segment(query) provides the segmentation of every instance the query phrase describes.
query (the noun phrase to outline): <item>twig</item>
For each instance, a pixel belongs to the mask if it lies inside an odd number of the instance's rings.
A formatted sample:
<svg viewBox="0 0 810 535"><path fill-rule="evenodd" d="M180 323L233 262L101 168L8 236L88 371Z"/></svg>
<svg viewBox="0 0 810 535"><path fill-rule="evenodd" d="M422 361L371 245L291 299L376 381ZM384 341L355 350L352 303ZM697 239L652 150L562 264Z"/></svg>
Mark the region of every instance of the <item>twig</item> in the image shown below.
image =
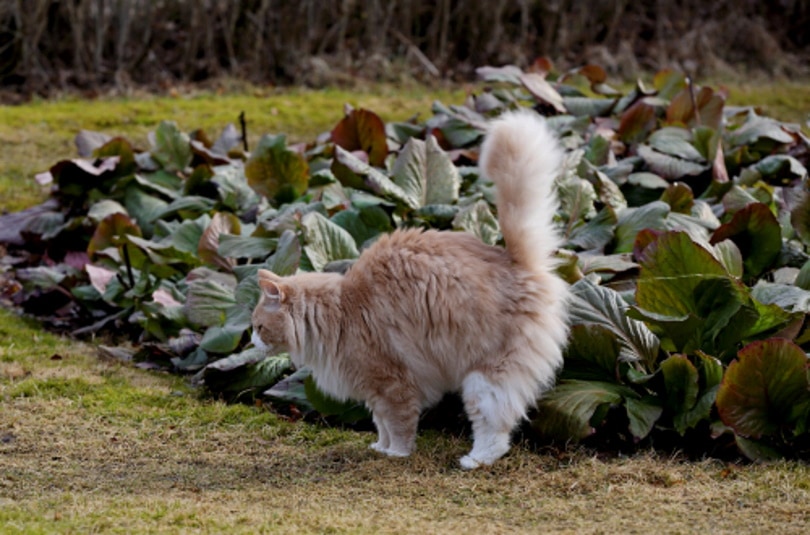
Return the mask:
<svg viewBox="0 0 810 535"><path fill-rule="evenodd" d="M242 111L239 116L239 120L241 128L241 134L243 145L244 150L246 153L249 152L247 135L247 130L245 113L246 112Z"/></svg>
<svg viewBox="0 0 810 535"><path fill-rule="evenodd" d="M407 37L397 30L392 28L391 33L408 48L408 52L412 54L422 65L427 72L434 77L440 77L441 72L419 48L410 41Z"/></svg>
<svg viewBox="0 0 810 535"><path fill-rule="evenodd" d="M686 80L688 85L689 91L694 112L696 126L700 126L702 123L698 107L695 93L695 89L693 80L691 76L687 76Z"/></svg>
<svg viewBox="0 0 810 535"><path fill-rule="evenodd" d="M130 258L128 250L128 246L125 242L123 245L123 254L127 271L128 279L130 284L130 288L134 288L135 284Z"/></svg>

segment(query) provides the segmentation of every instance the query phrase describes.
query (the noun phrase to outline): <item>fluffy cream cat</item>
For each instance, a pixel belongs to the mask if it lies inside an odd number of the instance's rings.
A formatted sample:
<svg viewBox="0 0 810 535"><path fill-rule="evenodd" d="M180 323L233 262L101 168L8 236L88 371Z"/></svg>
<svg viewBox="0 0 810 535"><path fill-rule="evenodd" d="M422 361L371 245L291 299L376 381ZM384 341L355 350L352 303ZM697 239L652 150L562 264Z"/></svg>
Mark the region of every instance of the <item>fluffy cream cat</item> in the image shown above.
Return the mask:
<svg viewBox="0 0 810 535"><path fill-rule="evenodd" d="M555 275L553 255L560 241L552 221L558 203L553 185L564 153L544 120L529 110L509 113L492 122L479 156L481 169L496 184L500 225L507 249L485 245L470 233L403 230L384 236L366 250L346 274L303 273L283 278L263 269L258 273L263 295L253 314L253 344L273 352L288 351L295 366L308 366L321 390L339 399L364 400L371 412L379 435L372 448L390 456L408 456L414 448L420 411L440 400L444 393L460 390L473 430L473 449L459 461L467 469L494 462L509 450L511 433L544 389L553 383L567 335L566 310L568 286Z"/></svg>

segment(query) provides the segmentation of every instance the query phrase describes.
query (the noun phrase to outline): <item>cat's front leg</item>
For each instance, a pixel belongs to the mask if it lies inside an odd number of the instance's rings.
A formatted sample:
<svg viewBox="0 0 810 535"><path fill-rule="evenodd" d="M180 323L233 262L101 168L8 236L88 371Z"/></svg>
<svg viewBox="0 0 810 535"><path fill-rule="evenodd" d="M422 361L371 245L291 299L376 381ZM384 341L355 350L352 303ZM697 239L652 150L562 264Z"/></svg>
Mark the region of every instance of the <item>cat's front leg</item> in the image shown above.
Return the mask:
<svg viewBox="0 0 810 535"><path fill-rule="evenodd" d="M370 448L380 453L386 454L390 444L390 440L388 432L383 420L375 413L373 415L373 420L378 433L378 440L370 445Z"/></svg>
<svg viewBox="0 0 810 535"><path fill-rule="evenodd" d="M369 446L374 450L392 457L408 457L414 449L419 415L419 408L418 403L393 403L386 400L378 400L369 404L373 414L373 420L378 431L378 441Z"/></svg>

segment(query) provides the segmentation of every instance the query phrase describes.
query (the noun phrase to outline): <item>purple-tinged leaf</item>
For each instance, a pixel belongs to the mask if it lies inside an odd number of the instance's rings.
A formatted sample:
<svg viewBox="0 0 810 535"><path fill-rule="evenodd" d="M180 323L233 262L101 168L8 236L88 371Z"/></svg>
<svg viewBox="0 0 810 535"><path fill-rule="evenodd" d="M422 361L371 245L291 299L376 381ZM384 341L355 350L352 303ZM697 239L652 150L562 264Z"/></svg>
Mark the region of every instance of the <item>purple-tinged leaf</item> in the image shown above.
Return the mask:
<svg viewBox="0 0 810 535"><path fill-rule="evenodd" d="M810 402L810 394L807 371L810 363L806 354L801 348L788 340L775 338L751 343L743 348L728 368L718 391L716 404L722 421L743 437L757 439L784 431L789 431L798 424L797 409Z"/></svg>
<svg viewBox="0 0 810 535"><path fill-rule="evenodd" d="M718 228L711 237L711 243L715 244L727 239L734 241L743 256L745 269L747 276L758 276L775 262L782 248L782 238L780 225L773 214L767 206L761 203L747 205L735 214L731 221Z"/></svg>
<svg viewBox="0 0 810 535"><path fill-rule="evenodd" d="M234 259L225 257L218 252L220 245L220 236L228 234L239 234L241 229L241 225L237 216L229 212L218 212L214 216L200 238L197 251L200 259L207 264L227 271L231 271L235 263Z"/></svg>
<svg viewBox="0 0 810 535"><path fill-rule="evenodd" d="M634 144L644 142L657 125L656 108L643 99L630 106L621 116L621 120L617 132L620 140L627 144Z"/></svg>

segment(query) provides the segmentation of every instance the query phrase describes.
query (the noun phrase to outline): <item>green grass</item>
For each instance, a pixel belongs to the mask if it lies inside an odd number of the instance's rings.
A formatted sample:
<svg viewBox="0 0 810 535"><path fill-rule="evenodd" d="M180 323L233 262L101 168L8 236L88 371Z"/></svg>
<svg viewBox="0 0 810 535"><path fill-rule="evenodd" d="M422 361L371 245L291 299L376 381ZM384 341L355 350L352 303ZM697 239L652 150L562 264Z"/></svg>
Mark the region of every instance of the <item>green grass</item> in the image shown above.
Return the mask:
<svg viewBox="0 0 810 535"><path fill-rule="evenodd" d="M244 111L247 119L249 144L254 147L261 135L269 133L285 133L292 142L313 141L317 134L328 131L343 117L344 104L371 109L381 115L384 120L402 120L417 114L429 116L431 103L437 99L447 102L457 102L463 99L463 90L430 90L416 86L403 90L384 86L355 91L331 89L323 90L256 91L252 93L218 95L210 92L200 92L172 97L158 96L101 99L92 101L69 98L52 101L35 101L26 105L0 107L0 140L4 153L0 166L0 209L15 211L40 202L48 195L33 180L34 175L47 169L59 160L77 157L73 140L77 132L84 129L125 137L140 147L148 148L148 134L163 120L174 120L186 132L201 128L214 140L228 123L238 124L238 115Z"/></svg>
<svg viewBox="0 0 810 535"><path fill-rule="evenodd" d="M736 106L754 105L761 108L763 114L784 121L801 125L806 133L810 132L810 84L804 83L787 82L782 84L774 84L765 86L742 83L731 88L729 103Z"/></svg>
<svg viewBox="0 0 810 535"><path fill-rule="evenodd" d="M806 463L782 462L771 465L730 464L711 459L695 463L646 451L629 458L604 456L582 449L544 449L522 442L494 466L471 473L460 471L456 461L470 446L469 437L429 430L420 433L415 454L407 459L386 459L369 450L373 434L285 420L262 406L229 405L199 396L183 377L144 371L99 358L94 346L44 332L39 325L0 308L0 533L460 533L768 532L803 533L810 521L810 468ZM30 181L31 174L73 154L72 138L82 128L120 134L146 146L146 134L164 119L175 119L184 129L203 128L211 135L245 109L253 143L261 133L282 131L299 140L310 139L340 119L344 102L373 109L387 119L404 118L416 112L429 113L430 101L460 102L461 92L435 94L427 90L382 88L353 92L332 90L223 95L201 94L183 97L41 102L0 110L0 138L6 151L0 166L0 206L9 209L29 206L44 196ZM784 107L785 120L808 113L806 88L769 86L749 95L749 102Z"/></svg>

